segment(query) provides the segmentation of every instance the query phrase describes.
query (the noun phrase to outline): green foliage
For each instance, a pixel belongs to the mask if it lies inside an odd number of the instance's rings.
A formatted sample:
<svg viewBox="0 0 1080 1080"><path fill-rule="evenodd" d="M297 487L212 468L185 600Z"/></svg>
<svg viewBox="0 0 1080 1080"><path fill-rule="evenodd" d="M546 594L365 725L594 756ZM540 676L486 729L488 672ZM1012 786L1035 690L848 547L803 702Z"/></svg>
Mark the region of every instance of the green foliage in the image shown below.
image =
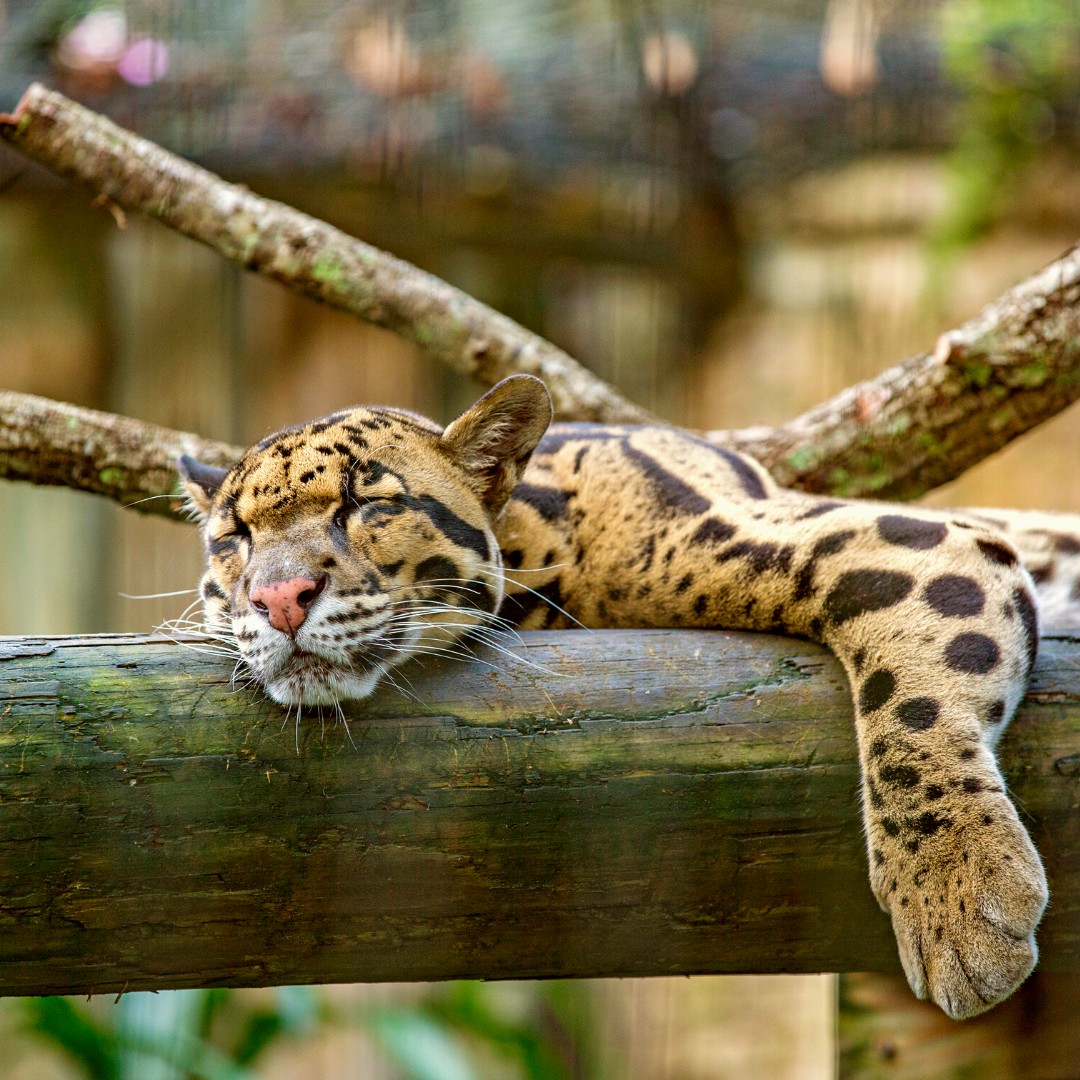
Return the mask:
<svg viewBox="0 0 1080 1080"><path fill-rule="evenodd" d="M90 1080L254 1080L256 1067L267 1051L284 1040L304 1039L331 1025L356 1023L377 1043L402 1080L572 1080L597 1075L592 1055L592 1018L590 990L582 983L552 982L512 984L446 983L428 989L412 1002L365 1006L358 1012L333 1010L317 987L283 987L259 996L222 988L125 995L107 1010L62 997L29 998L6 1003L21 1015L23 1029L64 1054Z"/></svg>
<svg viewBox="0 0 1080 1080"><path fill-rule="evenodd" d="M587 987L579 982L554 981L515 985L460 981L433 990L411 1010L380 1008L367 1014L367 1026L407 1080L482 1080L493 1077L521 1080L573 1080L597 1075L591 1057L594 1044L591 1001Z"/></svg>
<svg viewBox="0 0 1080 1080"><path fill-rule="evenodd" d="M284 987L273 991L272 1004L249 1004L250 998L225 989L174 991L157 995L146 993L124 995L111 1012L101 1015L72 999L59 997L29 998L13 1004L21 1013L25 1029L64 1053L90 1080L171 1080L190 1077L200 1080L253 1080L255 1074L248 1070L268 1048L282 1038L299 1038L313 1033L328 1016L315 989L308 987Z"/></svg>
<svg viewBox="0 0 1080 1080"><path fill-rule="evenodd" d="M1075 0L952 0L944 6L941 40L945 75L960 89L959 130L951 158L952 190L951 209L937 236L938 246L946 251L973 241L995 222L1035 154L1055 133L1055 107L1075 92L1080 64L1080 13Z"/></svg>

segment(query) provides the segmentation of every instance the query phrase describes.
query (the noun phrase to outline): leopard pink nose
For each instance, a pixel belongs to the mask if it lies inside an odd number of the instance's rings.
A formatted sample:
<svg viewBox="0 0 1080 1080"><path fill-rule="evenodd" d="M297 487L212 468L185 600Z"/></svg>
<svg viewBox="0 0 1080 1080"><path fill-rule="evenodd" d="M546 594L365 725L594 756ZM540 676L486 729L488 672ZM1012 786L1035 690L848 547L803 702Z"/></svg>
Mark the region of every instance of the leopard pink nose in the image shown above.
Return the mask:
<svg viewBox="0 0 1080 1080"><path fill-rule="evenodd" d="M251 605L258 611L266 616L271 626L293 638L306 619L308 610L314 601L326 586L327 578L324 574L318 581L302 577L260 586L250 594Z"/></svg>

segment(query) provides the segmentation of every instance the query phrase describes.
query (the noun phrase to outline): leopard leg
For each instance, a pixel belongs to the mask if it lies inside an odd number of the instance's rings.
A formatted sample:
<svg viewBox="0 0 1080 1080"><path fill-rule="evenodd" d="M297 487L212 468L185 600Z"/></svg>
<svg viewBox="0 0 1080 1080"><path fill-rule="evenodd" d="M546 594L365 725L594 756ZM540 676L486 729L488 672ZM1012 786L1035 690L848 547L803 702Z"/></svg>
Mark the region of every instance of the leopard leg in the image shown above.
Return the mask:
<svg viewBox="0 0 1080 1080"><path fill-rule="evenodd" d="M862 775L863 807L873 892L892 921L904 969L916 995L933 1000L954 1019L978 1014L1008 996L1028 975L1038 959L1034 933L1049 896L1042 864L1009 796L993 752L997 739L1020 701L1037 645L1037 619L1031 582L1010 548L990 531L963 521L851 509L853 538L845 568L826 582L813 630L840 657L852 682Z"/></svg>

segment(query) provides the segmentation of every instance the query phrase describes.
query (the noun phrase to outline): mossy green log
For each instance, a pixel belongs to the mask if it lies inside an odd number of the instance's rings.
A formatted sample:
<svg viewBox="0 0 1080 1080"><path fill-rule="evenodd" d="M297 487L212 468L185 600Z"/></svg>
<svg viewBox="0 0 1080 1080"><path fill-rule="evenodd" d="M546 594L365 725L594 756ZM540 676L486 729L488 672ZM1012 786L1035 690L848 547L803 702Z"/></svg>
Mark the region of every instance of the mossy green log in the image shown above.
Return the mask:
<svg viewBox="0 0 1080 1080"><path fill-rule="evenodd" d="M469 663L432 663L402 672L400 685L345 709L347 725L309 710L299 721L251 690L231 686L232 663L162 639L128 636L0 639L0 994L83 993L193 986L351 981L899 969L887 919L877 910L866 881L851 708L843 672L827 652L809 643L760 635L686 631L578 632L525 634L512 659L489 652ZM1047 861L1054 898L1040 934L1045 967L1080 969L1080 640L1060 634L1045 640L1031 691L1001 749L1009 783Z"/></svg>

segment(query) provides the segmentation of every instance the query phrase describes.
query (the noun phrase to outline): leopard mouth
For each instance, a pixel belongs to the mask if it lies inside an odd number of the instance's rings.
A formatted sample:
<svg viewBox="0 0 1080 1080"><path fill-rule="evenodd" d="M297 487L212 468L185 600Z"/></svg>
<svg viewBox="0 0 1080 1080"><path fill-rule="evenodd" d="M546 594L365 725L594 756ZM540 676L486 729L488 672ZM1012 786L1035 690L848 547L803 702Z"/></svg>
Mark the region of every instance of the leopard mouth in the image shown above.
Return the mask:
<svg viewBox="0 0 1080 1080"><path fill-rule="evenodd" d="M256 671L256 677L272 699L285 706L333 706L345 700L356 700L368 697L374 690L386 668L374 649L362 656L330 657L295 646L292 651L269 670Z"/></svg>

